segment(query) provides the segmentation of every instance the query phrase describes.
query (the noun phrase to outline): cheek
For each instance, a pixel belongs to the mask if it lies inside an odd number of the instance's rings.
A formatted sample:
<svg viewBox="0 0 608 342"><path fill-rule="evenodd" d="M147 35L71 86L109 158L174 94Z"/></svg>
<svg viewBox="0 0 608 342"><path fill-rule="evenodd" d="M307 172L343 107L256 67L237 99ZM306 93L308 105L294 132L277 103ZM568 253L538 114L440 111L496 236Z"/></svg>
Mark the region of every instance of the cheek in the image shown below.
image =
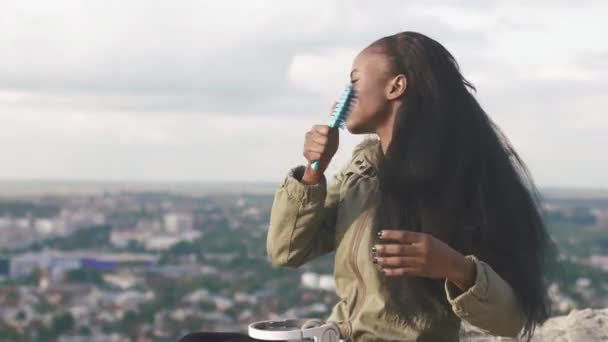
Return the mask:
<svg viewBox="0 0 608 342"><path fill-rule="evenodd" d="M357 91L357 96L354 102L353 110L351 114L353 121L367 121L378 115L384 107L385 101L382 91L382 89L377 86L370 87L370 86L361 85L361 86Z"/></svg>
<svg viewBox="0 0 608 342"><path fill-rule="evenodd" d="M347 129L353 134L372 133L376 130L374 126L375 118L382 112L383 104L381 93L378 95L378 89L367 89L362 87L358 90L356 99L353 104L353 108L346 122Z"/></svg>

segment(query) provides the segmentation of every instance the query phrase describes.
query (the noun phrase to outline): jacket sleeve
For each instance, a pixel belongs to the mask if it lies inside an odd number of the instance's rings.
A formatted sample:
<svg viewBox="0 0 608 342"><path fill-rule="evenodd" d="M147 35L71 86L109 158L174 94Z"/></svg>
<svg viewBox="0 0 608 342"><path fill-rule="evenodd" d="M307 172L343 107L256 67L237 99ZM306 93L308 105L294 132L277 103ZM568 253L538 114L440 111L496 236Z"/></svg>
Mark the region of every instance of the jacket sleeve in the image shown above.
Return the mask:
<svg viewBox="0 0 608 342"><path fill-rule="evenodd" d="M486 263L472 254L465 257L474 261L476 270L475 284L463 292L447 279L445 283L445 292L454 312L457 316L487 333L493 335L515 337L519 334L525 323L526 317L519 304L512 287Z"/></svg>
<svg viewBox="0 0 608 342"><path fill-rule="evenodd" d="M338 203L340 198L340 190L344 177L344 172L350 161L334 175L328 186L324 175L319 183L308 185L301 182L305 166L301 165L291 169L280 186L275 193L270 215L270 223L267 238L266 246L269 259L274 266L280 266L297 267L319 256L326 254L335 250L335 229Z"/></svg>

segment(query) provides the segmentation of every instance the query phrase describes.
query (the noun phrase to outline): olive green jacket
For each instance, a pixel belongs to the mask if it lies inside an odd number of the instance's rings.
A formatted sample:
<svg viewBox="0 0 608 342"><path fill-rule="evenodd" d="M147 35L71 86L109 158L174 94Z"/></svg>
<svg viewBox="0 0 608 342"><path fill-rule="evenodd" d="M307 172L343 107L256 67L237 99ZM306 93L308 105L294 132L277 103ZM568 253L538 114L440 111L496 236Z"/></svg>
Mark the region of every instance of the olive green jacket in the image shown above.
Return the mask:
<svg viewBox="0 0 608 342"><path fill-rule="evenodd" d="M486 263L473 255L466 255L476 264L476 279L474 285L462 293L450 281L445 281L445 294L454 314L429 325L406 324L397 314L386 311L386 303L391 298L384 298L379 288L382 277L374 268L378 267L371 262L370 253L365 247L371 239L370 214L367 210L362 212L363 201L370 192L377 190L378 184L376 168L381 149L378 140L367 139L355 147L351 160L336 173L328 185L324 177L318 184L308 185L299 182L305 166L298 166L291 169L276 192L271 212L267 243L268 257L274 266L297 267L319 256L336 251L334 273L337 294L341 299L333 308L328 320L337 324L342 339L352 341L458 341L461 318L493 335L517 336L525 322L525 316L520 307L511 286L504 280Z"/></svg>

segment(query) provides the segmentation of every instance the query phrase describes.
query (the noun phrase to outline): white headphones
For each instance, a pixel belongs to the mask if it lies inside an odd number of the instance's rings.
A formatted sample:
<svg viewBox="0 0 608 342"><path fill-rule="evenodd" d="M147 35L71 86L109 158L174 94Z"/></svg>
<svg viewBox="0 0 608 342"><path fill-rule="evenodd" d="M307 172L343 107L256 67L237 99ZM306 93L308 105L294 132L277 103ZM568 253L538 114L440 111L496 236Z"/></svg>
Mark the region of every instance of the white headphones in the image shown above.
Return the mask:
<svg viewBox="0 0 608 342"><path fill-rule="evenodd" d="M332 322L326 322L319 319L287 319L275 321L271 320L265 321L260 321L249 324L248 329L249 336L256 339L271 341L287 340L288 341L303 341L326 342L339 342L340 340L338 327Z"/></svg>

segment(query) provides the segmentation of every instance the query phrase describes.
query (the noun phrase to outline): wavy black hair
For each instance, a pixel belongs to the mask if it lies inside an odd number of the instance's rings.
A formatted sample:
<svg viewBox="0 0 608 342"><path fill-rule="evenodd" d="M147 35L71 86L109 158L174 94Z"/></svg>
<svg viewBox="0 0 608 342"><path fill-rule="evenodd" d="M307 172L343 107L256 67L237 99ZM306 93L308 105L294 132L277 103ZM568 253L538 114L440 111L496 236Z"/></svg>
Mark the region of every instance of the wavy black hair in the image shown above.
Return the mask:
<svg viewBox="0 0 608 342"><path fill-rule="evenodd" d="M473 84L464 78L455 59L446 48L436 41L422 34L414 32L402 32L376 40L371 46L387 58L394 74L404 74L407 80L407 89L403 96L403 105L396 118L391 141L384 155L379 159L378 174L380 186L374 228L398 227L426 232L442 240L463 254L472 254L487 263L511 285L527 317L522 336L529 340L537 324L543 323L550 315L550 305L546 289L545 268L555 252L542 218L541 199L527 168L506 137L485 112L473 95L476 90ZM387 277L386 290L409 294L394 303L398 306L407 306L410 315L436 315L439 303L445 314L450 308L443 289L443 281L424 278L400 277ZM428 296L421 295L410 290L428 292Z"/></svg>

